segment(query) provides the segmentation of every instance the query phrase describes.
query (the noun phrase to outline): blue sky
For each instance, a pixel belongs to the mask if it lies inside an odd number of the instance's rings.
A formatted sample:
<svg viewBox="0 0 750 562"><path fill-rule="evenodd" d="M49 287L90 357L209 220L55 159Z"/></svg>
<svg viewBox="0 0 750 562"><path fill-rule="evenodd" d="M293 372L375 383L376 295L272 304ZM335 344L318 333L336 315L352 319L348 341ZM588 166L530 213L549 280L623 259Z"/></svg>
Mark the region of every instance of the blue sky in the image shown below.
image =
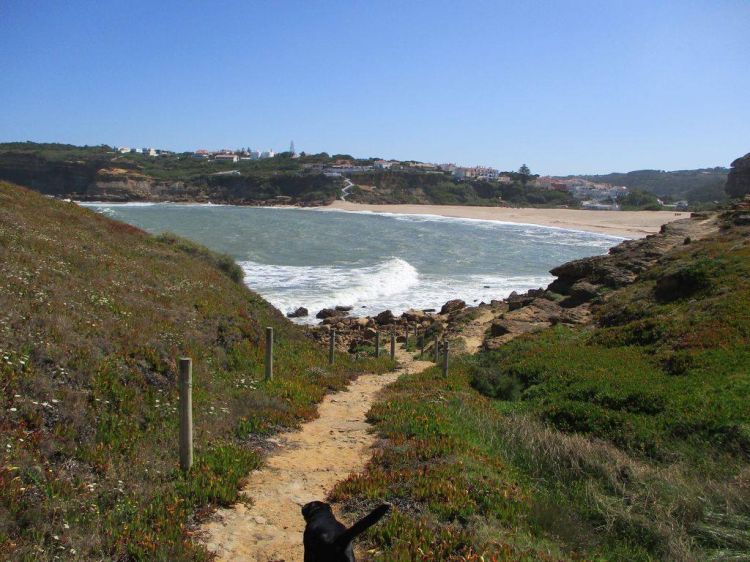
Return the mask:
<svg viewBox="0 0 750 562"><path fill-rule="evenodd" d="M0 139L158 147L176 149L243 147L285 149L293 138L299 150L466 164L484 164L515 170L525 161L534 172L555 174L621 171L646 168L673 169L725 165L750 149L750 1L530 1L526 2L244 1L65 1L1 0L0 11Z"/></svg>

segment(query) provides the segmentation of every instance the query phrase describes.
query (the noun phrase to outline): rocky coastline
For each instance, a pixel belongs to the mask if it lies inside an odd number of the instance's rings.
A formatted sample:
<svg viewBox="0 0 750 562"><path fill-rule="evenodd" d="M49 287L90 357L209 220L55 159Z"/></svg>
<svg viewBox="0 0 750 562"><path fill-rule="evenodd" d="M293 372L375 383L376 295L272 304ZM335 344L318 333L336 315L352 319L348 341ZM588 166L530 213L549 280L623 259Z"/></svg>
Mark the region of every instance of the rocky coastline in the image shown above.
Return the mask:
<svg viewBox="0 0 750 562"><path fill-rule="evenodd" d="M312 337L322 342L329 341L331 331L336 330L336 345L339 350L353 353L371 348L378 333L383 343L393 332L399 342L411 337L425 338L425 346L428 350L436 339L448 339L453 347L468 343L467 331L479 335L483 349L494 349L523 334L539 331L557 324L584 325L592 323L596 316L596 306L606 301L608 293L632 283L656 264L670 251L716 233L726 224L750 224L750 198L746 198L731 210L723 212L692 213L690 217L663 225L660 232L641 239L625 241L610 249L609 254L575 260L553 268L550 273L557 278L545 288L532 289L522 294L512 293L506 298L471 306L460 300L450 300L439 310L409 310L398 316L388 309L369 317L350 316L351 307L339 307L319 311L316 316L322 321L310 329Z"/></svg>

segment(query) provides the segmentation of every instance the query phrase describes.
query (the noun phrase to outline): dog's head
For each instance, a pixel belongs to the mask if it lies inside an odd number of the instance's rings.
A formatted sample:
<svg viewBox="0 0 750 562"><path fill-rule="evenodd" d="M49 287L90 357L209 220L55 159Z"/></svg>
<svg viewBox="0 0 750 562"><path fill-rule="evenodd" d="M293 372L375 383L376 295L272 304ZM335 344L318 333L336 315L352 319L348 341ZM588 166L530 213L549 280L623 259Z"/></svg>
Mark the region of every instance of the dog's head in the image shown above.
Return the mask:
<svg viewBox="0 0 750 562"><path fill-rule="evenodd" d="M304 505L301 510L304 518L307 523L318 513L323 512L332 512L330 504L324 502L318 501L313 501Z"/></svg>

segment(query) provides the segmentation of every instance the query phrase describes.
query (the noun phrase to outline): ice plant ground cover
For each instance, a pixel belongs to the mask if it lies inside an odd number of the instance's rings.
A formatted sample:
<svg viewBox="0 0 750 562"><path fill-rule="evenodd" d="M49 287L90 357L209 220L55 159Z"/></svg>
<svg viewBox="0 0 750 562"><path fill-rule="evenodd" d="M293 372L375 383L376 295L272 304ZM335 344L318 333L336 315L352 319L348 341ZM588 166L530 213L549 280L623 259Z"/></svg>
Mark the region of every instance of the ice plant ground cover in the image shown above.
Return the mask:
<svg viewBox="0 0 750 562"><path fill-rule="evenodd" d="M575 559L634 560L747 560L750 555L750 291L750 227L728 225L715 237L679 246L630 286L608 293L595 311L595 324L577 328L553 327L539 334L520 337L496 351L456 358L446 380L437 368L403 378L390 388L369 414L384 442L363 475L355 475L338 485L332 496L355 514L384 499L394 503L395 515L369 535L378 560L542 560Z"/></svg>
<svg viewBox="0 0 750 562"><path fill-rule="evenodd" d="M263 437L316 416L316 405L327 391L341 389L357 372L387 370L390 361L354 360L341 356L334 367L327 366L327 355L269 304L242 285L242 273L232 260L174 236L154 237L74 204L56 201L16 186L0 182L0 557L14 560L91 559L204 560L208 554L190 539L190 522L216 506L235 502L241 479L263 461L257 451ZM194 359L195 466L187 478L177 468L178 394L176 384L176 358L185 355ZM275 380L263 382L264 327L275 327Z"/></svg>

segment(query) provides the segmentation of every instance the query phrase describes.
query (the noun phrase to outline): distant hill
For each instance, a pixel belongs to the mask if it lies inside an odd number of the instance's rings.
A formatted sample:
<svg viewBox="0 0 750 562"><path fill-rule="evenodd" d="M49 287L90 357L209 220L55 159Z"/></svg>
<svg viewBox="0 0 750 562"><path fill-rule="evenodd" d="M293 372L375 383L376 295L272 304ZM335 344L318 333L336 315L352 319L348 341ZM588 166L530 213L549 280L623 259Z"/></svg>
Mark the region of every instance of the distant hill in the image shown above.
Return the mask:
<svg viewBox="0 0 750 562"><path fill-rule="evenodd" d="M640 170L623 173L613 173L602 175L589 175L567 176L571 178L577 177L596 182L609 183L649 192L661 197L668 197L674 200L686 200L692 203L700 203L725 200L727 196L724 190L729 169L721 167L671 171L655 170Z"/></svg>

